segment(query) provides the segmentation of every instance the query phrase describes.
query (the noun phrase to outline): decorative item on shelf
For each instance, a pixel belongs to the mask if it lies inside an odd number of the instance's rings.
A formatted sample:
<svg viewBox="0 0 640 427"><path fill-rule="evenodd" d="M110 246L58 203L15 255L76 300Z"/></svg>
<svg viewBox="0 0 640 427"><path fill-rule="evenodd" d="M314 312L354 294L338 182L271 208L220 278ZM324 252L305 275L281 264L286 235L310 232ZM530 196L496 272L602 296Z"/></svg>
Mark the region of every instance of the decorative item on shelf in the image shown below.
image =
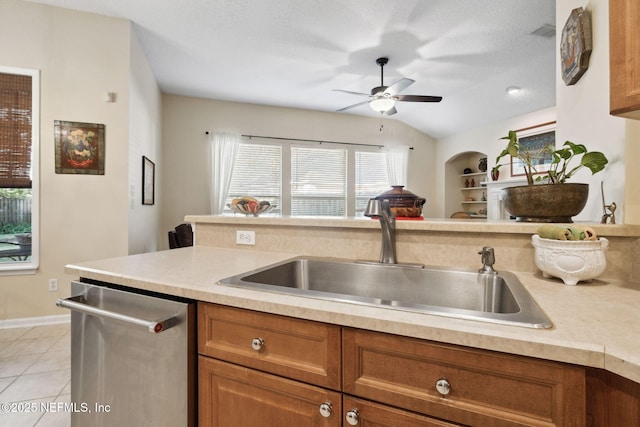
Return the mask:
<svg viewBox="0 0 640 427"><path fill-rule="evenodd" d="M537 230L538 234L532 235L532 244L534 248L534 261L538 269L542 271L544 277L558 277L567 285L576 285L579 281L590 280L597 277L603 273L606 267L606 259L604 253L610 245L606 238L597 236L593 230L587 227L566 227L551 225L544 225Z"/></svg>
<svg viewBox="0 0 640 427"><path fill-rule="evenodd" d="M470 184L469 179L465 179L465 184L464 182L465 188L469 188Z"/></svg>
<svg viewBox="0 0 640 427"><path fill-rule="evenodd" d="M616 224L615 215L615 211L617 207L616 203L614 202L606 206L604 192L603 181L601 181L601 191L602 197L603 213L601 221L602 224L610 223L611 224Z"/></svg>
<svg viewBox="0 0 640 427"><path fill-rule="evenodd" d="M499 178L499 169L495 169L495 168L491 170L491 178L493 181L497 181Z"/></svg>
<svg viewBox="0 0 640 427"><path fill-rule="evenodd" d="M499 162L505 155L520 161L529 185L508 187L502 189L502 199L506 210L520 222L573 222L571 217L580 213L587 202L589 188L588 184L566 183L576 172L584 167L588 168L593 174L602 171L609 162L603 153L597 151L589 152L584 145L566 141L561 148L547 147L545 151L551 160L545 164L545 171L540 174L536 168L538 166L530 151L523 150L519 142L516 131L509 131L508 136L501 138L509 141L506 147L496 159L496 164L491 171L497 171L502 166ZM579 158L581 162L576 166L570 166L573 160ZM534 179L535 174L539 175Z"/></svg>
<svg viewBox="0 0 640 427"><path fill-rule="evenodd" d="M592 50L592 36L590 18L588 13L581 7L573 9L562 30L560 44L561 68L562 78L567 86L575 84L587 70L589 66L589 61Z"/></svg>
<svg viewBox="0 0 640 427"><path fill-rule="evenodd" d="M478 168L481 172L486 172L487 170L487 157L480 158Z"/></svg>
<svg viewBox="0 0 640 427"><path fill-rule="evenodd" d="M259 216L259 214L268 212L276 206L271 204L267 201L260 201L254 197L248 196L244 196L242 197L233 199L231 203L228 206L235 212L247 215Z"/></svg>
<svg viewBox="0 0 640 427"><path fill-rule="evenodd" d="M471 174L473 172L471 168L466 168L463 170L463 174Z"/></svg>
<svg viewBox="0 0 640 427"><path fill-rule="evenodd" d="M470 187L474 187L476 186L475 183L475 179L472 178L470 182Z"/></svg>
<svg viewBox="0 0 640 427"><path fill-rule="evenodd" d="M416 219L421 218L422 209L427 199L422 198L407 190L404 190L402 185L393 185L391 190L385 192L374 198L378 200L388 200L391 210L399 219L406 218Z"/></svg>
<svg viewBox="0 0 640 427"><path fill-rule="evenodd" d="M487 197L486 192L483 192L482 194L481 201L487 201Z"/></svg>

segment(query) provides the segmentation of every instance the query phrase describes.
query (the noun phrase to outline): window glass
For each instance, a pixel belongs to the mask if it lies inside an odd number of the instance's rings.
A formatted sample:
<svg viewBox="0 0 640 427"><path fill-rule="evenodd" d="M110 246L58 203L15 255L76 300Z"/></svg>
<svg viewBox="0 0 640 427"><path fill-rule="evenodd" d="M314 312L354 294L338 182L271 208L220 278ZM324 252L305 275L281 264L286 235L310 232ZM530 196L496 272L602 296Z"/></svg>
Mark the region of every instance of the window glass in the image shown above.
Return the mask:
<svg viewBox="0 0 640 427"><path fill-rule="evenodd" d="M299 147L293 146L291 150L291 215L331 216L346 216L347 186L346 180L347 176L347 149L334 149Z"/></svg>
<svg viewBox="0 0 640 427"><path fill-rule="evenodd" d="M233 199L245 196L251 196L260 200L266 200L277 207L270 211L268 215L321 216L361 216L364 212L368 200L389 189L386 153L377 147L347 145L315 146L303 145L299 142L291 141L266 144L244 142L240 144L233 170L229 193L224 213L233 213L229 205Z"/></svg>
<svg viewBox="0 0 640 427"><path fill-rule="evenodd" d="M282 187L281 183L282 169L282 147L277 145L263 145L251 143L247 144L240 144L234 166L225 212L233 212L228 206L234 198L240 198L244 196L250 196L262 201L267 201L274 207L269 213L280 214L282 205Z"/></svg>
<svg viewBox="0 0 640 427"><path fill-rule="evenodd" d="M39 72L35 70L27 70L0 66L0 274L12 274L18 271L34 272L38 265L38 174L39 108Z"/></svg>
<svg viewBox="0 0 640 427"><path fill-rule="evenodd" d="M386 153L379 151L355 151L355 216L362 216L367 205L368 200L388 190L389 186L388 171L386 161Z"/></svg>

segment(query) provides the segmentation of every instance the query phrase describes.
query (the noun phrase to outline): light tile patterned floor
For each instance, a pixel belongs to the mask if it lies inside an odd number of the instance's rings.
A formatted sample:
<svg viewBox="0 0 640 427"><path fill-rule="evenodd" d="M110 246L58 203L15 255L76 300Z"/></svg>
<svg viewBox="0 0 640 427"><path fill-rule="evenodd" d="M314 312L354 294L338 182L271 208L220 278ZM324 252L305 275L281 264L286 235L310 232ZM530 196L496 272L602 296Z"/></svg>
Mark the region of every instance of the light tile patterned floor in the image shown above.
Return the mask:
<svg viewBox="0 0 640 427"><path fill-rule="evenodd" d="M70 427L70 413L64 411L65 405L56 403L70 402L70 323L28 327L0 329L0 426L32 427Z"/></svg>

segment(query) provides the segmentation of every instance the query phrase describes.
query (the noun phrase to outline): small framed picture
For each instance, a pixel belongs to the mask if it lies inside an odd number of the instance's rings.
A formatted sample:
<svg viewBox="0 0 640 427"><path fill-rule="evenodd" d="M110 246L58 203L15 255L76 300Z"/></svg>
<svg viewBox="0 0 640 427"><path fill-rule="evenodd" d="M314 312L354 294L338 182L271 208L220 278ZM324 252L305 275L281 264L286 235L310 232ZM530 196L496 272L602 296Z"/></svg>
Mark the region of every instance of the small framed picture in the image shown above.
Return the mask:
<svg viewBox="0 0 640 427"><path fill-rule="evenodd" d="M555 133L556 121L516 130L516 132L520 146L520 152L528 152L531 157L531 163L535 171L534 174L540 174L548 171L551 163L553 159L549 149L555 150ZM524 161L512 158L511 165L511 176L525 176Z"/></svg>
<svg viewBox="0 0 640 427"><path fill-rule="evenodd" d="M105 124L98 124L55 120L54 125L55 149L55 174L82 174L105 175Z"/></svg>
<svg viewBox="0 0 640 427"><path fill-rule="evenodd" d="M149 159L143 155L142 160L142 205L154 205L155 201L155 164Z"/></svg>

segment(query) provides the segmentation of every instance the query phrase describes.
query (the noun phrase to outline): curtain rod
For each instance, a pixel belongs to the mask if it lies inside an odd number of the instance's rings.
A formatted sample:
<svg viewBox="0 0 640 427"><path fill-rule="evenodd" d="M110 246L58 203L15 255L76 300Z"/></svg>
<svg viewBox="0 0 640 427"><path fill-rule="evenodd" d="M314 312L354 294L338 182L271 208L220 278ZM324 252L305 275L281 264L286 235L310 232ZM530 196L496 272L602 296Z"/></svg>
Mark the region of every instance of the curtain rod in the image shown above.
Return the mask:
<svg viewBox="0 0 640 427"><path fill-rule="evenodd" d="M384 145L357 143L344 142L332 141L321 140L307 139L294 138L280 137L264 136L254 135L246 135L244 134L240 136L251 139L256 138L276 140L293 141L310 142L322 144L336 144L356 146L368 146L373 147L384 148ZM207 130L204 134L208 135L211 133ZM410 150L413 150L413 147L409 147Z"/></svg>

